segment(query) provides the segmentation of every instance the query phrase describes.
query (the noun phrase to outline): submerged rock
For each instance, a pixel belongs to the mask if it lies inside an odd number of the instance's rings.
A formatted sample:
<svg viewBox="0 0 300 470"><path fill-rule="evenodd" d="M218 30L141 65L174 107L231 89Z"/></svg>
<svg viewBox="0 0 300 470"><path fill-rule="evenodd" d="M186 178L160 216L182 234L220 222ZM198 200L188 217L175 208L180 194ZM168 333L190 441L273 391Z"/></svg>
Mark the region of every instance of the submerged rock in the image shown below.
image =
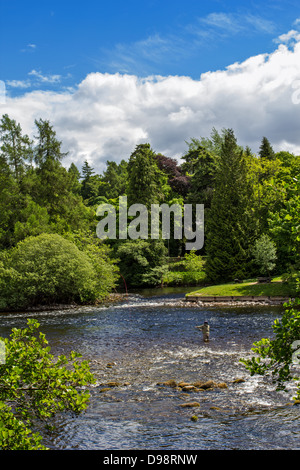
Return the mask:
<svg viewBox="0 0 300 470"><path fill-rule="evenodd" d="M180 391L187 392L201 392L207 390L211 390L215 388L223 389L227 389L228 387L226 383L224 382L218 383L212 380L204 381L197 381L193 383L184 381L181 381L177 382L173 379L158 383L157 385L161 385L168 386Z"/></svg>
<svg viewBox="0 0 300 470"><path fill-rule="evenodd" d="M197 391L197 388L193 385L187 385L183 387L182 386L182 391L186 392L193 391Z"/></svg>
<svg viewBox="0 0 300 470"><path fill-rule="evenodd" d="M218 382L217 387L223 389L227 389L228 387L226 383L224 382L220 383L219 384Z"/></svg>
<svg viewBox="0 0 300 470"><path fill-rule="evenodd" d="M188 403L184 403L180 405L180 407L185 408L196 407L200 407L200 403L198 402L186 402Z"/></svg>
<svg viewBox="0 0 300 470"><path fill-rule="evenodd" d="M233 383L236 384L245 382L245 379L241 378L237 378L233 380Z"/></svg>
<svg viewBox="0 0 300 470"><path fill-rule="evenodd" d="M175 380L171 379L171 380L166 381L162 383L162 385L169 386L173 388L177 387L177 384Z"/></svg>
<svg viewBox="0 0 300 470"><path fill-rule="evenodd" d="M208 381L207 381L203 383L196 383L200 385L197 385L198 387L205 390L217 387L217 383L211 380L210 380Z"/></svg>

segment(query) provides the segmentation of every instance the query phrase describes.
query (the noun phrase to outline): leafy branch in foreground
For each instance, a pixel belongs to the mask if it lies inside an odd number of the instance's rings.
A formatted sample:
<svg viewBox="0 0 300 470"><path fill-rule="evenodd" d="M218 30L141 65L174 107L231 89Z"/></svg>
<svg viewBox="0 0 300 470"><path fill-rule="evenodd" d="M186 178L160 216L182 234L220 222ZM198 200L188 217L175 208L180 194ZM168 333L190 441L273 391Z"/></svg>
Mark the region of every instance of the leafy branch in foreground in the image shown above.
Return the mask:
<svg viewBox="0 0 300 470"><path fill-rule="evenodd" d="M40 325L36 320L27 320L27 328L21 329L13 328L10 338L4 339L6 351L5 364L0 365L0 450L18 450L44 448L40 443L41 439L38 433L32 433L29 428L34 426L37 422L47 424L50 418L63 411L71 411L78 414L87 408L90 394L85 386L95 382L87 361L79 361L81 355L72 351L68 357L62 355L55 358L50 352L50 348L44 334L38 330Z"/></svg>
<svg viewBox="0 0 300 470"><path fill-rule="evenodd" d="M292 380L296 381L297 387L297 395L293 398L300 400L300 383L298 359L295 361L297 353L294 348L295 342L300 340L300 299L296 299L285 305L285 309L280 322L277 318L272 326L274 333L274 339L267 338L263 338L259 341L254 343L252 350L256 355L250 359L240 359L252 375L256 374L266 376L271 376L275 384L277 384L277 390L286 390L285 383ZM298 368L296 374L292 369L296 363Z"/></svg>

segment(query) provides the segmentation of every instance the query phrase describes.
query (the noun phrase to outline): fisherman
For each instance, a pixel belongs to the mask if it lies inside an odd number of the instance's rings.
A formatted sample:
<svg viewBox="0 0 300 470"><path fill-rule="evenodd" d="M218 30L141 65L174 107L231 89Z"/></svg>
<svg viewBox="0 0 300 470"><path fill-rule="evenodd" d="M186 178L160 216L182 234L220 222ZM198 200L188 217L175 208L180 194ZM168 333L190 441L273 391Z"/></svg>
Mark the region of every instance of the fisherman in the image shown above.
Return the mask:
<svg viewBox="0 0 300 470"><path fill-rule="evenodd" d="M194 327L201 330L202 330L203 338L204 342L208 342L209 340L210 327L207 321L204 321L204 324L199 326Z"/></svg>

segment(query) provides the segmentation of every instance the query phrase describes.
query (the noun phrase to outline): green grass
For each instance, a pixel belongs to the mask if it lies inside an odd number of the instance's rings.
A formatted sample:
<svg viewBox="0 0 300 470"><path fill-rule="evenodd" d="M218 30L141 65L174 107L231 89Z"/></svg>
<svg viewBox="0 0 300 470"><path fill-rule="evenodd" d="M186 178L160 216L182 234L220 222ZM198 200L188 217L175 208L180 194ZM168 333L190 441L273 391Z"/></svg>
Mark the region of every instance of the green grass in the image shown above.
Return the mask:
<svg viewBox="0 0 300 470"><path fill-rule="evenodd" d="M197 295L210 296L280 296L288 297L296 295L288 283L282 281L280 277L278 277L273 279L271 283L259 283L255 280L249 280L242 283L232 283L208 286L187 294L193 296Z"/></svg>

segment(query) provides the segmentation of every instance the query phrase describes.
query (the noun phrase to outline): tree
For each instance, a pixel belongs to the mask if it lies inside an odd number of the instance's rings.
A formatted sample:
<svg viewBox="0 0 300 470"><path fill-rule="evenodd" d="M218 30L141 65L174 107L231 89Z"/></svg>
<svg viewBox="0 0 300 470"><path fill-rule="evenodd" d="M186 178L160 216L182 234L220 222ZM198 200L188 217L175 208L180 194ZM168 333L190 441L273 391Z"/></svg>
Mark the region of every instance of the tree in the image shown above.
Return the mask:
<svg viewBox="0 0 300 470"><path fill-rule="evenodd" d="M215 187L212 199L207 226L207 238L206 245L208 257L206 264L206 271L209 279L215 282L231 280L235 278L245 277L249 269L250 255L250 248L253 242L255 231L252 215L252 199L253 189L247 175L247 167L243 152L238 148L233 131L229 129L226 133L219 160L215 180Z"/></svg>
<svg viewBox="0 0 300 470"><path fill-rule="evenodd" d="M85 252L80 250L76 245L57 234L42 234L36 237L28 237L7 253L2 255L2 264L0 261L0 305L1 309L18 308L24 308L34 305L44 305L56 303L70 303L75 302L79 303L92 302L108 294L108 288L102 290L101 284L107 282L104 275L100 277L91 258ZM98 262L105 264L104 258Z"/></svg>
<svg viewBox="0 0 300 470"><path fill-rule="evenodd" d="M260 158L268 160L273 160L275 157L275 153L269 141L266 137L263 137L260 148L259 149L259 154Z"/></svg>
<svg viewBox="0 0 300 470"><path fill-rule="evenodd" d="M129 206L136 203L145 205L149 209L152 203L159 203L164 199L166 191L168 191L167 178L159 169L155 160L155 155L149 144L148 143L138 145L133 153L131 154L128 165L128 185L127 192Z"/></svg>
<svg viewBox="0 0 300 470"><path fill-rule="evenodd" d="M2 158L4 157L10 166L15 179L19 183L25 172L25 166L27 161L31 162L33 157L32 143L28 136L22 134L22 130L20 124L17 124L15 120L8 118L10 117L6 114L2 116L0 127L0 134L2 143L1 150Z"/></svg>
<svg viewBox="0 0 300 470"><path fill-rule="evenodd" d="M88 362L80 360L81 355L72 351L68 357L61 355L56 358L50 353L51 349L44 335L39 329L39 323L32 319L27 321L27 328L21 329L14 328L9 338L3 339L6 351L5 363L0 365L0 450L42 450L47 449L41 443L42 436L38 433L34 433L28 427L34 428L37 424L49 425L56 414L66 411L70 411L77 414L86 409L90 396L86 386L96 382L90 371Z"/></svg>
<svg viewBox="0 0 300 470"><path fill-rule="evenodd" d="M273 383L277 384L277 390L286 390L285 383L292 380L296 381L297 389L297 394L294 398L300 400L300 378L297 371L292 370L293 364L299 364L299 357L300 313L299 308L300 300L296 299L295 301L285 305L285 311L280 320L276 319L273 325L274 339L264 338L259 341L254 343L252 350L255 356L250 359L241 359L242 362L250 372L252 376L257 374L272 377Z"/></svg>
<svg viewBox="0 0 300 470"><path fill-rule="evenodd" d="M128 174L127 170L128 164L126 160L122 160L119 164L113 161L107 161L106 163L107 167L103 174L101 180L102 184L99 189L99 194L106 197L108 199L114 199L126 194L126 189Z"/></svg>
<svg viewBox="0 0 300 470"><path fill-rule="evenodd" d="M182 166L183 170L187 172L190 176L190 187L187 199L189 203L200 203L204 204L206 209L210 209L214 185L215 177L217 166L217 161L216 157L202 146L200 144L195 147L195 141L190 147L188 152L182 157L185 161Z"/></svg>
<svg viewBox="0 0 300 470"><path fill-rule="evenodd" d="M253 249L253 253L255 264L258 266L259 274L266 275L270 276L270 274L276 266L277 255L276 252L276 247L275 243L271 240L269 236L264 233L257 241L256 239L255 245Z"/></svg>
<svg viewBox="0 0 300 470"><path fill-rule="evenodd" d="M102 183L100 176L95 174L94 169L90 165L86 159L82 168L82 173L81 194L83 199L86 205L91 206L97 204L97 199Z"/></svg>
<svg viewBox="0 0 300 470"><path fill-rule="evenodd" d="M62 142L58 141L56 137L56 133L49 121L40 119L34 121L38 131L38 133L36 137L37 141L34 158L37 165L41 168L50 161L56 161L60 162L67 154L61 151Z"/></svg>
<svg viewBox="0 0 300 470"><path fill-rule="evenodd" d="M281 192L284 193L285 199L282 203L280 208L276 209L270 208L268 215L268 220L269 230L272 237L276 244L278 253L278 259L281 269L285 269L291 265L297 265L299 268L300 258L299 254L300 250L300 177L297 178L292 178L290 181L277 186L279 187Z"/></svg>
<svg viewBox="0 0 300 470"><path fill-rule="evenodd" d="M81 176L79 171L76 165L72 162L68 170L68 174L70 175L70 187L73 193L77 195L79 195L81 192L81 187L80 178Z"/></svg>
<svg viewBox="0 0 300 470"><path fill-rule="evenodd" d="M160 285L161 284L162 276L166 270L166 257L167 251L162 241L163 240L146 240L138 239L136 240L128 240L116 246L116 256L119 260L118 266L119 264L120 273L128 286L132 287Z"/></svg>

